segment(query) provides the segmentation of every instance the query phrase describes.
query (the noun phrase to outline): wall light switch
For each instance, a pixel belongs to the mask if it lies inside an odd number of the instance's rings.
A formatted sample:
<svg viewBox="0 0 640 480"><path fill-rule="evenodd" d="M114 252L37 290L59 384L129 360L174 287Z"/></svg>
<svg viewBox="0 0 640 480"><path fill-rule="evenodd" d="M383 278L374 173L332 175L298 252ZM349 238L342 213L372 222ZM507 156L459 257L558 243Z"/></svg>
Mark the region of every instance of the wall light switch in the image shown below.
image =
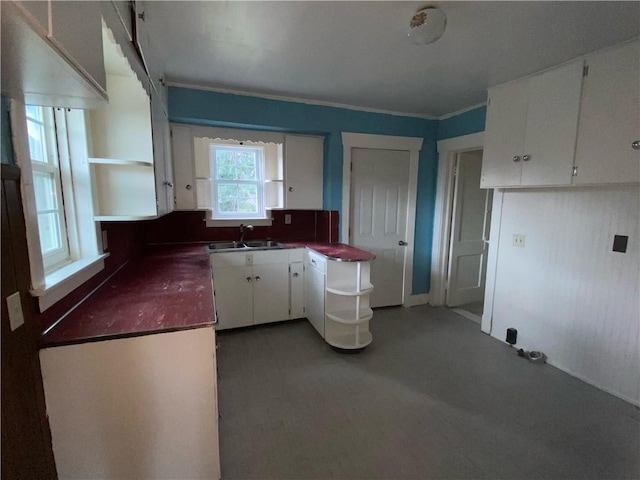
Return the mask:
<svg viewBox="0 0 640 480"><path fill-rule="evenodd" d="M285 214L284 219L285 217L284 223L288 225L291 224L291 214Z"/></svg>
<svg viewBox="0 0 640 480"><path fill-rule="evenodd" d="M521 234L513 234L512 246L517 247L524 248L525 246L525 235Z"/></svg>
<svg viewBox="0 0 640 480"><path fill-rule="evenodd" d="M19 327L24 324L24 320L22 308L20 298L20 292L16 292L6 298L11 329L13 331Z"/></svg>

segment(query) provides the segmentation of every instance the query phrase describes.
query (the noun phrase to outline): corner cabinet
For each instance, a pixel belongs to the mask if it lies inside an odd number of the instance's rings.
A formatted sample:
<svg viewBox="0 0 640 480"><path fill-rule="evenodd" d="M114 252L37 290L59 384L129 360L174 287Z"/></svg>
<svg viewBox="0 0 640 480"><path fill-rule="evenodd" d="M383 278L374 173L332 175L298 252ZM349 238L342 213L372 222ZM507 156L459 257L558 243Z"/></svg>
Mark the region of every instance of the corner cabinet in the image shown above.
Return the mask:
<svg viewBox="0 0 640 480"><path fill-rule="evenodd" d="M579 121L575 163L576 169L573 183L577 185L587 184L636 183L640 182L640 149L633 149L633 142L640 141L640 42L635 41L596 54L587 58L586 62L582 101Z"/></svg>
<svg viewBox="0 0 640 480"><path fill-rule="evenodd" d="M489 89L481 181L481 188L533 186L570 185L571 181L579 116L584 61L580 60L534 76Z"/></svg>
<svg viewBox="0 0 640 480"><path fill-rule="evenodd" d="M307 251L305 262L305 297L307 318L325 341L334 348L342 350L360 350L372 343L372 336L368 326L373 314L369 304L369 296L373 289L370 280L370 262L366 261L351 262L333 260L312 251Z"/></svg>

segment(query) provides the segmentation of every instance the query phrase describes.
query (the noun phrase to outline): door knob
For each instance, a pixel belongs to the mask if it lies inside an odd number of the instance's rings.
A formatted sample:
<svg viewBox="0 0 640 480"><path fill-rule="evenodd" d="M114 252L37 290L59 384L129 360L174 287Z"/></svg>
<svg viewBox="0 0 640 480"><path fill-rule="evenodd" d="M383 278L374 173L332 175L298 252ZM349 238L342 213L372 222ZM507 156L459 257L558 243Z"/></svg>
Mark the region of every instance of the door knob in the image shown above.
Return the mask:
<svg viewBox="0 0 640 480"><path fill-rule="evenodd" d="M636 150L640 150L640 140L637 140L632 143L632 148Z"/></svg>
<svg viewBox="0 0 640 480"><path fill-rule="evenodd" d="M247 282L251 282L252 281L252 277L251 276L247 276L249 277L246 277Z"/></svg>
<svg viewBox="0 0 640 480"><path fill-rule="evenodd" d="M406 246L409 244L406 242L401 240L401 241L398 242L398 245L401 246Z"/></svg>
<svg viewBox="0 0 640 480"><path fill-rule="evenodd" d="M514 156L513 159L514 162L516 162L520 161L520 156Z"/></svg>

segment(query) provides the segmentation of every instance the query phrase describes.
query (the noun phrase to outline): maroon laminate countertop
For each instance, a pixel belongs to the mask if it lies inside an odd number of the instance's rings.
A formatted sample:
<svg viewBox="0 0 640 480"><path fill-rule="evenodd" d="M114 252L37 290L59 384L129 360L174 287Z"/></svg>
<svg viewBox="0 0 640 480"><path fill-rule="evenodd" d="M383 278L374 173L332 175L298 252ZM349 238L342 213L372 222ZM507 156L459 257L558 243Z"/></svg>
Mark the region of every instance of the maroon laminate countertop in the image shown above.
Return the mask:
<svg viewBox="0 0 640 480"><path fill-rule="evenodd" d="M188 329L214 325L214 308L209 258L204 244L194 245L160 245L147 247L143 257L127 264L87 299L42 336L41 347L48 347Z"/></svg>
<svg viewBox="0 0 640 480"><path fill-rule="evenodd" d="M339 261L355 262L362 261L369 261L375 259L375 255L373 253L340 243L310 242L285 242L284 244L289 247L296 248L306 247L316 252L325 256L330 260Z"/></svg>

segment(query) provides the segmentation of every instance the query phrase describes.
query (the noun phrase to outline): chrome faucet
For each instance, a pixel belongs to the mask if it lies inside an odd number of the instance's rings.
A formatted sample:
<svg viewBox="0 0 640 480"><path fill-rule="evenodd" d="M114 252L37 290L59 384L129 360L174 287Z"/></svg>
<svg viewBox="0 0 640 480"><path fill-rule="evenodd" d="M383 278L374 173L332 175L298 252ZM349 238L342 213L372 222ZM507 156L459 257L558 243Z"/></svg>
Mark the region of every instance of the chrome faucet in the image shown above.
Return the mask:
<svg viewBox="0 0 640 480"><path fill-rule="evenodd" d="M247 225L241 224L240 227L240 233L241 231L239 243L241 243L241 245L244 241L244 237L247 230L252 231L254 230L254 226L252 225Z"/></svg>

